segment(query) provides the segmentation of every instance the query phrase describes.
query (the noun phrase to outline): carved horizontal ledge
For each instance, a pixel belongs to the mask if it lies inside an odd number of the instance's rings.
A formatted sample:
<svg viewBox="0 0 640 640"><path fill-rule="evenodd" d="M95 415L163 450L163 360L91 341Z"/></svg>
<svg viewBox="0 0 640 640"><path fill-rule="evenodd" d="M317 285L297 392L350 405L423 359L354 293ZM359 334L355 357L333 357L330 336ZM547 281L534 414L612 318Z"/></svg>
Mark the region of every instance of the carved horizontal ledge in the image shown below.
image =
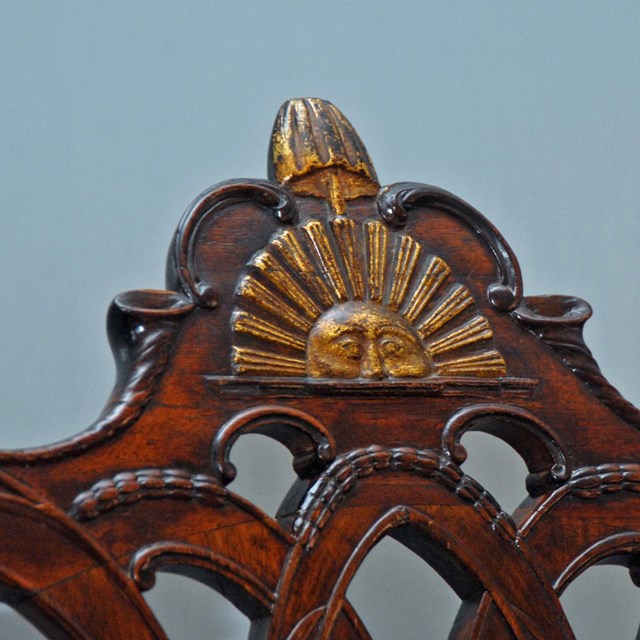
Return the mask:
<svg viewBox="0 0 640 640"><path fill-rule="evenodd" d="M470 397L532 397L538 385L538 379L507 377L501 378L441 377L426 379L370 380L352 379L322 379L279 377L265 377L205 376L208 386L217 395L253 398L265 396L283 398L331 396L364 397L373 397L378 398L420 396L443 397L457 396Z"/></svg>

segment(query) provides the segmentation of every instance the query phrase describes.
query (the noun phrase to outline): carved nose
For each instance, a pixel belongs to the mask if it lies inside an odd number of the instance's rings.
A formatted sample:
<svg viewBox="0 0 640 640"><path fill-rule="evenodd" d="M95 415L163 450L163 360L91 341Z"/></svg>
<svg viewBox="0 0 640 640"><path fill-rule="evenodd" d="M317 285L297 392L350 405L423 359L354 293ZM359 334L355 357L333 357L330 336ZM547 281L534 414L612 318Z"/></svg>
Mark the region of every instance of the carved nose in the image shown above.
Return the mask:
<svg viewBox="0 0 640 640"><path fill-rule="evenodd" d="M384 377L384 372L381 360L374 344L369 344L367 347L361 362L361 377L369 379L380 379Z"/></svg>

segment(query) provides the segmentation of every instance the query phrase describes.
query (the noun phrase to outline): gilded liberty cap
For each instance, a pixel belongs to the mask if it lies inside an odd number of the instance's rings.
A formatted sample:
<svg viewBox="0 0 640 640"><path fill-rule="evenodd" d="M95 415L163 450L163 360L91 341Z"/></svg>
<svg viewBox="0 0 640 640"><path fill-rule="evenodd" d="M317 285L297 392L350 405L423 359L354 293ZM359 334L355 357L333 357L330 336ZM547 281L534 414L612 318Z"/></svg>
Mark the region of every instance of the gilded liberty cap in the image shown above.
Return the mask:
<svg viewBox="0 0 640 640"><path fill-rule="evenodd" d="M273 129L270 146L269 177L282 184L287 184L295 193L318 197L329 201L336 214L344 214L346 201L365 196L377 195L379 184L375 170L364 145L352 125L332 103L318 98L295 98L284 103L277 114Z"/></svg>

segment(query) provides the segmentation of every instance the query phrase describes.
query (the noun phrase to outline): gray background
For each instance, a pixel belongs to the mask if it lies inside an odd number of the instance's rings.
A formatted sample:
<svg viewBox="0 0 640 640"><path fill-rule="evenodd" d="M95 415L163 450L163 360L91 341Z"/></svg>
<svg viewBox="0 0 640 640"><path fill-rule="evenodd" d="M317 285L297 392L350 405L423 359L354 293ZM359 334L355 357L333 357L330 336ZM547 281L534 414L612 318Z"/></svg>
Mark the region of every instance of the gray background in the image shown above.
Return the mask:
<svg viewBox="0 0 640 640"><path fill-rule="evenodd" d="M556 1L552 2L120 2L0 2L0 243L2 312L0 316L0 435L5 448L50 442L81 430L94 419L110 391L114 371L103 327L108 302L120 290L163 287L163 264L170 237L186 205L205 187L229 177L264 177L268 135L277 109L286 98L316 95L334 101L353 122L368 148L383 184L406 179L427 182L452 190L485 213L503 233L521 261L526 293L567 293L587 298L596 309L585 335L606 376L631 400L639 403L640 345L636 331L640 308L637 249L640 245L640 5L636 2ZM373 550L349 593L377 639L443 638L455 611L455 597L430 568L390 541ZM635 637L639 600L624 569L591 569L562 598L580 640ZM242 638L246 622L200 586L166 575L148 599L175 638ZM524 467L517 456L488 437L466 437L471 458L464 468L484 483L511 509L523 494ZM280 448L246 437L236 454L241 473L236 487L274 512L264 487L283 491L292 474ZM15 640L39 636L2 609L0 637Z"/></svg>

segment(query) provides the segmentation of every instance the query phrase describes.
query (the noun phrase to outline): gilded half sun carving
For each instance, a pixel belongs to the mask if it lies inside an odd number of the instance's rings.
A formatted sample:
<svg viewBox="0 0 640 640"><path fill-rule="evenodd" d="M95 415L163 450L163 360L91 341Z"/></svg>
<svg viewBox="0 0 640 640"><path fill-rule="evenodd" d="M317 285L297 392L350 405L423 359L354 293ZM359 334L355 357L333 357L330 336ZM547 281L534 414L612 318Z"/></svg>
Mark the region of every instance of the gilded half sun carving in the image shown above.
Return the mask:
<svg viewBox="0 0 640 640"><path fill-rule="evenodd" d="M313 377L367 378L371 379L413 377L426 377L433 372L431 360L415 331L401 316L378 304L354 301L332 307L317 320L308 337L306 356L308 374Z"/></svg>
<svg viewBox="0 0 640 640"><path fill-rule="evenodd" d="M493 333L487 319L476 312L475 301L466 287L454 281L449 267L441 258L427 254L423 246L409 235L390 232L381 222L371 221L361 224L340 215L327 224L316 219L276 235L252 261L250 272L240 281L233 318L234 343L232 356L234 372L239 375L358 379L424 378L434 376L500 377L506 374L505 361L493 345Z"/></svg>

